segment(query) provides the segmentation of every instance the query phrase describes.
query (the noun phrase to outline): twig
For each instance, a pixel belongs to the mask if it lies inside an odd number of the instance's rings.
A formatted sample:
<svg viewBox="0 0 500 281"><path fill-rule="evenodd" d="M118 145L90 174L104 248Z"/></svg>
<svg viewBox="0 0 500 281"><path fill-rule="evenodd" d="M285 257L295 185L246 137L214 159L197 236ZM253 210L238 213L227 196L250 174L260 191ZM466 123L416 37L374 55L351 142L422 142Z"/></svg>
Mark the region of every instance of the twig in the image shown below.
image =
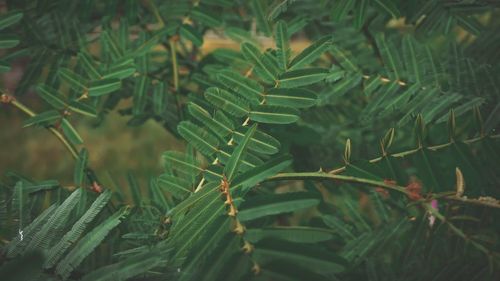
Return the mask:
<svg viewBox="0 0 500 281"><path fill-rule="evenodd" d="M320 180L324 179L329 180L334 180L364 184L375 187L378 187L395 191L405 194L406 196L410 196L411 192L404 187L399 185L386 182L373 180L351 176L320 172L299 172L297 173L281 173L267 179L267 181L280 180L296 180L315 179ZM430 199L441 199L469 204L493 208L500 208L499 200L490 197L475 199L471 199L464 197L458 197L454 194L447 193L443 194L429 194ZM429 199L416 201L419 202L427 202Z"/></svg>
<svg viewBox="0 0 500 281"><path fill-rule="evenodd" d="M5 92L1 91L2 93L1 98L1 102L6 104L10 104L17 108L29 116L32 117L36 115L36 113L34 112L29 108L20 102L18 101L13 97L4 93ZM68 141L61 132L60 132L55 128L51 126L46 126L47 129L52 133L60 140L75 159L79 158L78 157L78 152L74 146L70 143Z"/></svg>
<svg viewBox="0 0 500 281"><path fill-rule="evenodd" d="M266 180L284 180L297 179L301 180L308 179L323 179L343 181L347 182L360 183L366 184L372 186L379 187L391 190L397 191L406 195L411 194L404 187L393 184L386 183L386 182L367 179L350 176L340 175L328 173L320 172L300 172L296 173L281 173L271 177Z"/></svg>

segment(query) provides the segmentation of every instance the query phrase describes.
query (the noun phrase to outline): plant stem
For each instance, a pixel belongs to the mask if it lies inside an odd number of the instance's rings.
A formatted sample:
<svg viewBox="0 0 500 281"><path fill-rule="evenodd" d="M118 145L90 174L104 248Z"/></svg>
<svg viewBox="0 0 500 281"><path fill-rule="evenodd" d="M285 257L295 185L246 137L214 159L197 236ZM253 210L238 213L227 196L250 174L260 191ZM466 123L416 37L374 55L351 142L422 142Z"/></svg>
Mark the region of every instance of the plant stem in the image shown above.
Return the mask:
<svg viewBox="0 0 500 281"><path fill-rule="evenodd" d="M36 113L34 112L29 108L20 102L18 101L13 97L6 94L2 92L2 94L1 99L3 103L7 103L12 105L20 110L29 116L32 117L36 115ZM46 126L46 128L56 136L63 144L71 154L75 160L76 159L78 158L78 152L74 146L70 143L68 141L61 132L60 132L55 128L50 126Z"/></svg>
<svg viewBox="0 0 500 281"><path fill-rule="evenodd" d="M309 179L320 180L324 179L329 180L336 180L340 181L364 184L371 186L384 188L402 193L408 196L411 193L404 187L399 185L386 183L387 182L349 176L320 172L300 172L298 173L281 173L266 179L270 181L275 180L305 180ZM471 199L463 197L458 197L452 193L450 194L430 194L429 198L434 199L440 199L468 204L494 208L500 208L499 200L494 198L478 199ZM420 200L416 202L420 202L423 203L429 200Z"/></svg>
<svg viewBox="0 0 500 281"><path fill-rule="evenodd" d="M183 116L178 92L179 88L179 77L178 66L176 49L176 45L175 43L177 39L176 38L172 38L169 40L169 44L171 53L172 64L173 78L174 91L173 92L176 103L177 110L180 121L181 120L183 119Z"/></svg>
<svg viewBox="0 0 500 281"><path fill-rule="evenodd" d="M448 226L452 232L466 241L469 242L480 251L489 256L492 254L489 250L479 243L473 240L460 229L446 219L446 217L439 212L439 211L435 209L428 203L422 202L422 204L421 204L428 213L434 216L440 220L440 221Z"/></svg>
<svg viewBox="0 0 500 281"><path fill-rule="evenodd" d="M149 0L146 2L148 3L150 8L156 19L160 25L160 26L162 29L165 25L165 23L159 12L159 11L154 2L155 1Z"/></svg>
<svg viewBox="0 0 500 281"><path fill-rule="evenodd" d="M173 77L174 91L177 92L179 87L178 67L177 62L176 46L175 45L174 39L170 39L172 40L169 40L169 44L171 52L172 65L173 73Z"/></svg>
<svg viewBox="0 0 500 281"><path fill-rule="evenodd" d="M302 180L311 179L315 179L322 180L320 179L336 180L348 182L359 183L367 184L367 185L379 187L391 190L397 191L406 195L409 195L409 193L404 187L396 185L389 184L382 181L379 181L362 178L355 177L351 176L339 175L321 172L301 172L297 173L281 173L269 178L268 180L281 180L298 179Z"/></svg>

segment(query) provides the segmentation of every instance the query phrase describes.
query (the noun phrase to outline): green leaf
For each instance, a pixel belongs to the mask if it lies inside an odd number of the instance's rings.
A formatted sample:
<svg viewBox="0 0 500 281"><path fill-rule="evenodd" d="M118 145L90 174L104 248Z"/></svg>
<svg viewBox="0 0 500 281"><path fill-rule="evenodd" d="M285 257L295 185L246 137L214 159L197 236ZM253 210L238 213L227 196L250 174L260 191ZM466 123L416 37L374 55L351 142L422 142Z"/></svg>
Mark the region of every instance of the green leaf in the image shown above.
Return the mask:
<svg viewBox="0 0 500 281"><path fill-rule="evenodd" d="M352 233L352 227L336 217L335 217L331 215L324 215L321 217L324 223L333 230L337 232L345 241L353 240L357 237Z"/></svg>
<svg viewBox="0 0 500 281"><path fill-rule="evenodd" d="M103 30L101 33L101 37L102 45L104 46L103 51L104 52L102 53L109 54L112 59L115 60L123 56L123 51L112 36L108 30Z"/></svg>
<svg viewBox="0 0 500 281"><path fill-rule="evenodd" d="M24 184L23 181L18 181L15 185L14 187L12 203L12 210L13 208L16 212L17 211L19 222L19 228L22 228L26 219L28 212L25 211L25 206L28 201L27 195L28 195Z"/></svg>
<svg viewBox="0 0 500 281"><path fill-rule="evenodd" d="M264 88L260 84L253 80L242 76L238 73L234 71L224 70L216 74L216 78L223 84L227 87L241 96L252 102L259 103L263 96Z"/></svg>
<svg viewBox="0 0 500 281"><path fill-rule="evenodd" d="M270 7L269 12L267 18L269 21L273 21L274 20L279 16L287 11L289 6L291 6L292 3L296 1L297 0L284 0L280 1L276 1L274 5Z"/></svg>
<svg viewBox="0 0 500 281"><path fill-rule="evenodd" d="M58 207L56 203L44 210L39 216L38 216L27 226L23 230L23 237L22 241L20 235L15 236L9 243L6 248L7 257L11 258L23 253L25 248L42 228L50 218Z"/></svg>
<svg viewBox="0 0 500 281"><path fill-rule="evenodd" d="M388 70L388 74L391 79L399 80L401 76L401 59L399 58L399 54L396 48L386 40L384 34L380 34L375 37L377 45L378 46L385 65Z"/></svg>
<svg viewBox="0 0 500 281"><path fill-rule="evenodd" d="M320 68L310 68L306 69L295 70L289 71L282 74L277 82L277 85L282 88L294 88L308 85L316 83L326 79L329 73L328 70Z"/></svg>
<svg viewBox="0 0 500 281"><path fill-rule="evenodd" d="M23 127L27 127L33 125L45 125L61 118L61 115L55 110L50 110L43 112L36 115L27 119L23 122Z"/></svg>
<svg viewBox="0 0 500 281"><path fill-rule="evenodd" d="M415 39L409 35L407 35L403 37L403 54L405 57L406 68L411 75L414 82L421 83L421 79L420 74L421 72L419 68L419 61L417 57L416 48L416 44Z"/></svg>
<svg viewBox="0 0 500 281"><path fill-rule="evenodd" d="M393 0L374 0L374 3L382 10L390 14L393 18L397 18L400 17L400 13L396 5L391 1Z"/></svg>
<svg viewBox="0 0 500 281"><path fill-rule="evenodd" d="M20 42L18 38L16 36L12 35L0 35L0 49L11 48L17 46Z"/></svg>
<svg viewBox="0 0 500 281"><path fill-rule="evenodd" d="M228 246L225 238L230 230L230 226L231 220L227 217L220 217L212 224L211 224L207 230L207 234L202 237L202 239L199 239L194 247L196 251L188 256L186 264L183 268L187 274L181 276L177 281L187 281L192 280L197 277L196 273L206 274L206 270L202 270L203 266L212 265L214 261L210 259L210 256L216 252L220 245L224 244Z"/></svg>
<svg viewBox="0 0 500 281"><path fill-rule="evenodd" d="M133 95L133 108L132 110L134 115L138 115L142 113L144 111L146 104L146 97L150 83L149 78L145 75L140 75L142 76L136 78L134 90Z"/></svg>
<svg viewBox="0 0 500 281"><path fill-rule="evenodd" d="M227 27L224 31L224 32L228 37L237 42L242 43L246 42L249 43L254 44L258 44L257 40L253 39L251 33L246 30L240 28L234 27Z"/></svg>
<svg viewBox="0 0 500 281"><path fill-rule="evenodd" d="M352 7L355 3L355 1L347 0L340 0L334 2L333 9L332 19L337 22L338 22L342 21L352 8Z"/></svg>
<svg viewBox="0 0 500 281"><path fill-rule="evenodd" d="M164 113L166 105L166 99L167 99L165 90L165 86L163 82L160 82L155 85L154 84L153 97L153 109L155 114L157 115L161 115Z"/></svg>
<svg viewBox="0 0 500 281"><path fill-rule="evenodd" d="M284 156L274 157L265 163L247 171L239 175L233 180L232 185L235 186L240 186L244 189L253 187L259 183L272 176L280 172L291 164L292 158L288 155L282 155Z"/></svg>
<svg viewBox="0 0 500 281"><path fill-rule="evenodd" d="M276 23L275 39L277 48L277 52L278 64L280 66L281 70L286 71L288 68L288 63L290 55L289 38L286 22L281 20Z"/></svg>
<svg viewBox="0 0 500 281"><path fill-rule="evenodd" d="M327 251L318 247L315 247L310 244L305 244L293 243L282 241L271 240L259 243L258 243L252 256L261 264L266 264L272 261L280 261L292 263L292 264L306 268L311 271L324 274L328 274L341 272L345 270L347 263L344 259Z"/></svg>
<svg viewBox="0 0 500 281"><path fill-rule="evenodd" d="M243 138L236 147L224 168L224 174L230 183L234 177L239 170L239 166L240 166L242 158L246 151L248 145L257 128L257 124L255 124L251 127L250 127Z"/></svg>
<svg viewBox="0 0 500 281"><path fill-rule="evenodd" d="M389 222L390 218L389 213L381 195L376 191L372 190L369 195L372 202L375 208L377 215L383 224Z"/></svg>
<svg viewBox="0 0 500 281"><path fill-rule="evenodd" d="M15 24L21 20L23 16L23 14L21 11L13 10L1 15L0 18L0 30L2 30L10 26Z"/></svg>
<svg viewBox="0 0 500 281"><path fill-rule="evenodd" d="M203 45L203 38L201 34L195 29L190 25L184 24L180 27L180 28L179 32L181 36L182 37L187 39L192 42L195 46L199 47Z"/></svg>
<svg viewBox="0 0 500 281"><path fill-rule="evenodd" d="M152 205L158 208L163 212L165 212L170 209L171 209L171 205L167 200L166 196L164 194L160 189L156 178L152 177L150 177L148 183L148 194L151 199L151 205Z"/></svg>
<svg viewBox="0 0 500 281"><path fill-rule="evenodd" d="M176 167L179 172L183 172L189 174L196 174L203 171L200 167L199 163L195 158L183 153L175 151L170 151L162 153L162 158L165 167Z"/></svg>
<svg viewBox="0 0 500 281"><path fill-rule="evenodd" d="M77 160L75 164L74 175L74 184L79 187L81 187L84 182L84 181L86 174L86 169L89 155L87 149L83 148L82 148L80 152Z"/></svg>
<svg viewBox="0 0 500 281"><path fill-rule="evenodd" d="M147 272L151 269L161 265L165 262L163 256L169 253L167 253L154 248L143 253L135 254L111 265L104 266L90 272L83 276L82 281L124 281Z"/></svg>
<svg viewBox="0 0 500 281"><path fill-rule="evenodd" d="M120 224L122 220L126 217L129 212L128 208L126 208L118 211L106 220L97 226L82 238L62 261L56 266L56 273L65 281L69 276L80 264L105 238L109 233L113 229Z"/></svg>
<svg viewBox="0 0 500 281"><path fill-rule="evenodd" d="M175 207L172 211L172 219L174 222L170 230L169 237L176 242L181 242L179 247L190 247L193 245L189 245L185 242L193 242L193 234L197 233L199 234L205 230L199 226L207 221L199 218L210 218L212 214L217 215L216 213L223 210L224 205L216 189L220 188L220 182L211 182L203 186L199 192L194 193L178 204ZM178 248L176 250L176 255L183 255Z"/></svg>
<svg viewBox="0 0 500 281"><path fill-rule="evenodd" d="M257 129L252 137L248 146L249 150L264 154L273 154L279 151L280 144L278 140L271 136ZM233 138L237 144L241 142L246 132L246 127L241 127L234 131L233 132Z"/></svg>
<svg viewBox="0 0 500 281"><path fill-rule="evenodd" d="M43 99L49 104L55 108L59 110L65 109L67 106L65 99L57 90L50 87L44 84L40 84L42 85L38 85L37 90L39 96Z"/></svg>
<svg viewBox="0 0 500 281"><path fill-rule="evenodd" d="M183 121L179 123L177 128L180 135L185 139L192 145L201 153L209 157L218 151L219 142L218 142L217 138L210 134L204 129L188 121Z"/></svg>
<svg viewBox="0 0 500 281"><path fill-rule="evenodd" d="M90 223L94 220L101 211L107 204L111 197L111 190L108 189L98 196L96 199L84 214L78 220L72 227L71 230L66 233L56 245L52 247L48 253L44 264L44 268L50 268L54 266L61 258L64 254L80 237L86 229Z"/></svg>
<svg viewBox="0 0 500 281"><path fill-rule="evenodd" d="M471 16L469 16L461 15L457 13L458 14L454 14L454 17L457 21L458 25L459 25L467 31L474 35L479 36L484 29L480 21L479 21L475 18Z"/></svg>
<svg viewBox="0 0 500 281"><path fill-rule="evenodd" d="M0 73L5 73L10 71L11 69L11 67L9 63L3 60L0 60Z"/></svg>
<svg viewBox="0 0 500 281"><path fill-rule="evenodd" d="M260 105L256 106L252 106L252 110L249 115L250 119L257 122L275 124L287 124L296 122L299 118L299 111L295 109L283 107L267 105Z"/></svg>
<svg viewBox="0 0 500 281"><path fill-rule="evenodd" d="M90 82L90 84L88 90L89 96L93 97L105 95L113 92L120 89L121 87L121 82L119 79L115 78L113 79L106 79L94 81Z"/></svg>
<svg viewBox="0 0 500 281"><path fill-rule="evenodd" d="M256 19L257 25L260 30L267 36L271 36L271 28L266 16L265 15L263 4L261 0L253 0L250 4Z"/></svg>
<svg viewBox="0 0 500 281"><path fill-rule="evenodd" d="M45 225L43 225L39 232L35 233L26 250L26 251L41 250L47 250L57 238L59 240L59 236L65 228L72 211L79 201L82 193L84 189L78 188L69 195L64 201L55 211L53 215L49 218Z"/></svg>
<svg viewBox="0 0 500 281"><path fill-rule="evenodd" d="M223 167L219 165L210 164L203 172L203 178L208 182L213 182L220 183L224 176L223 175Z"/></svg>
<svg viewBox="0 0 500 281"><path fill-rule="evenodd" d="M167 174L163 174L158 177L158 183L159 187L170 193L174 196L178 198L182 198L193 192L189 189L191 188L191 184L188 182L182 179L172 175Z"/></svg>
<svg viewBox="0 0 500 281"><path fill-rule="evenodd" d="M278 75L279 70L274 66L273 62L263 55L261 53L258 48L250 43L245 42L241 46L241 50L246 59L248 60L256 67L260 70L259 72L264 80L268 82L272 82L276 80Z"/></svg>
<svg viewBox="0 0 500 281"><path fill-rule="evenodd" d="M71 70L67 68L59 68L59 74L62 79L67 82L70 87L77 91L82 91L86 90L87 80L75 73Z"/></svg>
<svg viewBox="0 0 500 281"><path fill-rule="evenodd" d="M91 79L96 80L100 79L101 75L100 74L96 68L92 59L89 55L84 52L80 52L79 54L78 52L78 59L87 74Z"/></svg>
<svg viewBox="0 0 500 281"><path fill-rule="evenodd" d="M247 153L243 158L243 160L241 160L241 165L242 163L240 170L245 171L249 169L253 168L263 163L261 159L258 157L250 153ZM223 164L227 164L229 161L231 156L234 152L234 146L231 146L228 145L224 146L218 151L217 156L219 161Z"/></svg>
<svg viewBox="0 0 500 281"><path fill-rule="evenodd" d="M28 194L35 193L40 191L51 190L58 188L60 188L60 185L58 181L54 180L44 180L46 181L42 181L34 183L33 183L26 187L25 189Z"/></svg>
<svg viewBox="0 0 500 281"><path fill-rule="evenodd" d="M194 103L190 102L188 105L188 112L197 120L202 123L206 126L220 138L222 139L233 132L233 127L229 127L224 123L211 116L210 113L200 106Z"/></svg>
<svg viewBox="0 0 500 281"><path fill-rule="evenodd" d="M261 240L270 238L300 243L315 243L319 242L326 241L333 239L334 235L332 231L327 229L311 227L295 226L276 226L272 227L259 228L251 229L247 229L244 236L246 240L252 243L256 243Z"/></svg>
<svg viewBox="0 0 500 281"><path fill-rule="evenodd" d="M240 211L238 214L238 219L243 222L267 216L290 212L315 206L320 203L320 199L315 195L303 192L293 192L295 193L277 194L269 194L257 196L246 199L240 207Z"/></svg>
<svg viewBox="0 0 500 281"><path fill-rule="evenodd" d="M132 54L129 54L129 56L136 57L141 56L149 52L154 46L158 45L160 41L165 35L170 34L168 35L173 35L176 30L178 29L179 25L178 23L174 22L172 22L172 23L165 27L155 32L151 32L154 34L151 37L139 45L136 49Z"/></svg>
<svg viewBox="0 0 500 281"><path fill-rule="evenodd" d="M68 104L69 108L73 111L80 114L91 117L97 117L97 112L94 106L88 104L83 102L75 101L73 101Z"/></svg>
<svg viewBox="0 0 500 281"><path fill-rule="evenodd" d="M311 63L321 56L323 53L329 49L332 43L331 36L326 36L316 41L311 45L305 49L291 61L290 66L288 70L295 70L300 68L303 66Z"/></svg>
<svg viewBox="0 0 500 281"><path fill-rule="evenodd" d="M212 196L215 191L220 188L220 182L210 182L202 186L200 191L192 194L184 200L182 201L173 208L171 212L173 220L179 220L183 218L186 214L186 212L192 210L193 206L197 206L200 201L208 199L206 198Z"/></svg>
<svg viewBox="0 0 500 281"><path fill-rule="evenodd" d="M194 20L203 24L210 27L218 27L222 25L222 20L218 19L216 15L212 15L210 12L205 10L205 9L196 8L191 11L191 16Z"/></svg>
<svg viewBox="0 0 500 281"><path fill-rule="evenodd" d="M134 65L130 65L124 64L126 65L119 65L111 67L102 77L102 79L123 79L129 77L133 74L134 74L136 70Z"/></svg>
<svg viewBox="0 0 500 281"><path fill-rule="evenodd" d="M140 207L142 206L142 202L141 197L142 199L141 193L141 189L139 185L138 181L134 174L132 172L128 172L127 175L127 180L130 191L131 196L132 194L132 199L135 206Z"/></svg>
<svg viewBox="0 0 500 281"><path fill-rule="evenodd" d="M364 24L367 12L368 0L359 0L357 5L355 5L354 16L354 26L358 29L360 29L363 25Z"/></svg>
<svg viewBox="0 0 500 281"><path fill-rule="evenodd" d="M310 107L316 104L316 94L308 90L295 88L290 89L280 88L273 88L268 90L266 94L266 104L270 105L283 106L298 108L305 108Z"/></svg>
<svg viewBox="0 0 500 281"><path fill-rule="evenodd" d="M25 70L23 77L17 85L15 92L16 95L21 95L25 93L31 85L33 85L35 80L39 77L41 73L43 68L52 56L51 57L50 52L47 48L43 48L43 49L35 51L31 56L31 60Z"/></svg>
<svg viewBox="0 0 500 281"><path fill-rule="evenodd" d="M234 116L239 117L246 116L249 111L249 106L246 101L227 91L216 87L210 87L205 92L205 96L207 100L215 106Z"/></svg>
<svg viewBox="0 0 500 281"><path fill-rule="evenodd" d="M66 118L62 118L61 126L64 134L67 139L74 145L78 145L83 143L83 141L82 139L76 130Z"/></svg>

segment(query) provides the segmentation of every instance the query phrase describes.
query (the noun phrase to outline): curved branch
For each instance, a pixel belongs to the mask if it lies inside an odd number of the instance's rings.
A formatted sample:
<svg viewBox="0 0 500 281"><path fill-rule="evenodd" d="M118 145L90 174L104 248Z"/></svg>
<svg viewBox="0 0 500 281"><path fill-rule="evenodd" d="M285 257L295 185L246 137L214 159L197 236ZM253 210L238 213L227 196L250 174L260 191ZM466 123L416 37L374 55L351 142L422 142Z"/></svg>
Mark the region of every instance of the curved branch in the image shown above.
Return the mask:
<svg viewBox="0 0 500 281"><path fill-rule="evenodd" d="M6 104L10 104L15 107L17 108L29 116L32 117L36 115L36 113L34 112L29 108L20 102L18 101L13 97L4 93L4 92L0 90L1 94L2 92L1 98L1 102ZM48 130L56 136L71 154L74 159L78 159L78 152L76 148L64 137L64 135L55 128L51 126L45 126Z"/></svg>

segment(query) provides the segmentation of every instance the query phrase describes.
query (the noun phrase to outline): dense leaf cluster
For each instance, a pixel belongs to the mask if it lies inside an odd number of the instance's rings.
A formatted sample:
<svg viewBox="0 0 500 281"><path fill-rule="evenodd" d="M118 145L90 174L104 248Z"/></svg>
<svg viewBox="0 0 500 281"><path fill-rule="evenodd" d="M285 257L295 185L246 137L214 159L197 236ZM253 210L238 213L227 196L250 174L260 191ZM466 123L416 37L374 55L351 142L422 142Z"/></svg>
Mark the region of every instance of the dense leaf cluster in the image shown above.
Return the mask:
<svg viewBox="0 0 500 281"><path fill-rule="evenodd" d="M2 89L2 102L28 114L23 126L42 126L54 134L75 158L74 186L66 189L56 181L38 181L10 172L1 185L0 209L2 246L0 273L13 280L477 280L498 279L500 260L498 211L500 207L499 136L495 131L499 124L499 13L496 1L448 1L436 0L240 1L218 0L186 1L6 1L6 12L0 16L0 48L6 49L0 61L0 71L9 73L12 64L26 63L21 79L14 89ZM141 187L133 174L128 174L129 191L102 177L106 171L94 171L87 161L90 152L70 121L80 115L92 118L96 125L106 122L106 115L113 109L128 117L130 126L139 126L151 118L187 143L185 151L165 151L161 157L165 171ZM204 41L214 37L231 39L240 48L203 50ZM35 94L46 107L36 113L21 102ZM306 41L308 46L295 51L293 41ZM122 100L129 107L117 109Z"/></svg>

